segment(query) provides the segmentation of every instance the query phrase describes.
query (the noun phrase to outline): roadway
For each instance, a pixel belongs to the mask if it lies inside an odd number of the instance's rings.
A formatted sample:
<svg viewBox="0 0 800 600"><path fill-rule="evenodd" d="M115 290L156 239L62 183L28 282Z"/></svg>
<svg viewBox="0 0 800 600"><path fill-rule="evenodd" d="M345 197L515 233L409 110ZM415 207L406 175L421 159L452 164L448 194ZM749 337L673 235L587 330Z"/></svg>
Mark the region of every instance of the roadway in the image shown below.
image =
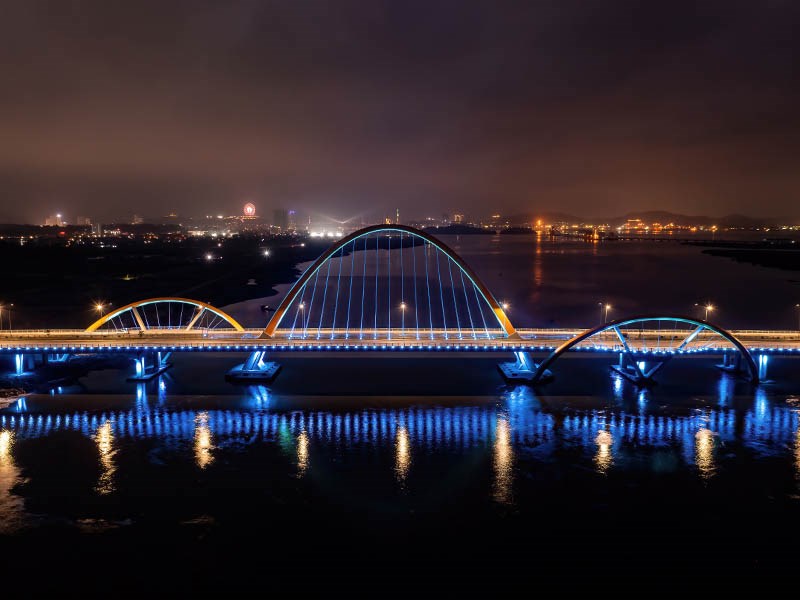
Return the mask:
<svg viewBox="0 0 800 600"><path fill-rule="evenodd" d="M426 330L419 332L397 329L364 330L363 333L343 330L315 329L294 332L280 331L272 339L260 339L263 330L259 328L240 332L232 329L190 330L162 329L88 332L81 330L0 330L0 352L72 352L113 351L122 352L147 349L193 351L242 351L262 350L279 351L308 350L447 350L490 351L549 350L585 331L581 329L519 329L520 339L504 338L497 333L488 340L485 332L464 331L459 339L458 331ZM622 329L631 351L709 351L733 348L730 343L712 331L703 330L682 347L684 340L694 329ZM800 352L800 330L739 330L731 331L749 350ZM580 347L607 350L621 349L620 340L612 330L598 334L583 342Z"/></svg>

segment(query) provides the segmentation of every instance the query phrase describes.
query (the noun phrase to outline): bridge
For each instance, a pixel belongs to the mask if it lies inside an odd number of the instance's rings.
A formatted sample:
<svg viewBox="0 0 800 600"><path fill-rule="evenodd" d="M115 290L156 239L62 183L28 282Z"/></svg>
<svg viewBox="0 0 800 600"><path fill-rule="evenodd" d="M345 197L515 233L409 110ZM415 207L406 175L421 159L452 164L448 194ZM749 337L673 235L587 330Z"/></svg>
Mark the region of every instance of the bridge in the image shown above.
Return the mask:
<svg viewBox="0 0 800 600"><path fill-rule="evenodd" d="M13 355L13 371L19 376L43 363L66 362L78 354L130 354L133 364L130 380L145 381L167 370L172 352L247 352L247 360L227 374L230 380L248 382L271 381L281 368L274 355L293 352L387 352L460 353L497 353L514 359L498 365L505 380L542 384L553 378L556 360L570 351L614 356L613 371L641 386L652 383L656 374L674 358L708 355L721 357L720 368L745 375L755 384L766 379L769 356L800 356L800 331L728 331L713 323L683 315L642 314L616 320L590 329L515 329L504 307L474 272L451 248L425 231L398 225L381 225L364 228L336 242L315 261L293 285L264 328L247 329L220 308L189 298L165 297L137 301L112 311L82 330L0 330L0 355Z"/></svg>

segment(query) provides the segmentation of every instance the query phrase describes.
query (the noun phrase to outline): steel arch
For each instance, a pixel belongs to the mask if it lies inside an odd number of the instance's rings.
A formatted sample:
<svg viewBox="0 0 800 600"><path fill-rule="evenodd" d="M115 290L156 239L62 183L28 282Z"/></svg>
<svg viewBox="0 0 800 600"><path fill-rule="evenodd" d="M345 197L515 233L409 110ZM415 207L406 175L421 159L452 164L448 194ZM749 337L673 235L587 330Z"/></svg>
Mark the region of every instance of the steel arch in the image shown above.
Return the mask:
<svg viewBox="0 0 800 600"><path fill-rule="evenodd" d="M568 340L559 346L538 365L532 378L532 382L538 382L546 372L549 366L563 354L578 344L598 334L617 328L639 322L654 321L669 321L685 323L696 326L698 329L690 335L691 340L703 328L718 334L735 346L742 356L746 364L752 381L757 384L759 380L759 373L757 365L750 352L737 338L725 329L706 321L686 316L678 315L669 316L659 315L640 315L612 321L586 331Z"/></svg>
<svg viewBox="0 0 800 600"><path fill-rule="evenodd" d="M105 315L90 325L86 330L88 333L96 330L109 321L119 315L127 311L131 310L144 331L149 329L138 316L137 308L146 305L165 302L176 302L191 305L201 310L196 316L198 316L206 310L218 316L228 323L237 331L244 331L244 328L232 317L223 311L207 303L196 300L178 297L157 297L138 301L128 304L113 311ZM191 329L195 318L186 329Z"/></svg>
<svg viewBox="0 0 800 600"><path fill-rule="evenodd" d="M491 292L472 269L448 246L426 232L409 226L380 224L367 227L357 231L336 242L317 259L301 276L294 284L273 314L264 331L262 337L272 338L287 310L306 284L328 259L348 244L362 237L377 232L388 232L395 231L408 234L424 240L436 247L452 260L479 290L483 298L489 305L495 317L507 336L518 337L517 333L504 311Z"/></svg>

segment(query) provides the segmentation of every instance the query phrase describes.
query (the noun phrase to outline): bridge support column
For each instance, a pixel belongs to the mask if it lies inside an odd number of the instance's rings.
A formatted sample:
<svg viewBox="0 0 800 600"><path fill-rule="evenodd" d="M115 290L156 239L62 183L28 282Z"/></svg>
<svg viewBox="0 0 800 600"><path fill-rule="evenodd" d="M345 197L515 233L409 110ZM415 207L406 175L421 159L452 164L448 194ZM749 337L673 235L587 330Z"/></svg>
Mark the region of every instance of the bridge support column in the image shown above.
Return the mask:
<svg viewBox="0 0 800 600"><path fill-rule="evenodd" d="M616 365L611 365L611 369L638 386L648 386L655 383L653 376L671 359L671 355L654 357L650 359L650 363L642 360L636 360L631 353L625 351L619 353L619 363Z"/></svg>
<svg viewBox="0 0 800 600"><path fill-rule="evenodd" d="M37 365L37 358L41 357L37 354L17 353L13 355L13 372L14 376L19 377L26 375L35 369ZM41 359L44 364L44 357L42 354Z"/></svg>
<svg viewBox="0 0 800 600"><path fill-rule="evenodd" d="M757 356L757 358L759 381L765 381L767 378L767 370L769 358L769 355L765 354L761 354Z"/></svg>
<svg viewBox="0 0 800 600"><path fill-rule="evenodd" d="M147 381L167 370L172 365L167 361L172 353L153 352L143 351L138 354L134 361L134 374L126 379L129 381Z"/></svg>
<svg viewBox="0 0 800 600"><path fill-rule="evenodd" d="M278 363L267 360L267 352L263 350L252 351L244 363L236 366L226 374L226 380L234 382L268 382L273 380L276 376L281 368Z"/></svg>
<svg viewBox="0 0 800 600"><path fill-rule="evenodd" d="M538 366L533 359L529 352L521 351L514 351L515 362L500 363L498 367L505 380L509 382L517 382L521 381L526 382L537 383L549 380L553 378L552 374L548 369L537 381L535 378L535 373Z"/></svg>
<svg viewBox="0 0 800 600"><path fill-rule="evenodd" d="M64 363L68 362L70 355L65 353L48 353L42 355L42 360L43 364Z"/></svg>

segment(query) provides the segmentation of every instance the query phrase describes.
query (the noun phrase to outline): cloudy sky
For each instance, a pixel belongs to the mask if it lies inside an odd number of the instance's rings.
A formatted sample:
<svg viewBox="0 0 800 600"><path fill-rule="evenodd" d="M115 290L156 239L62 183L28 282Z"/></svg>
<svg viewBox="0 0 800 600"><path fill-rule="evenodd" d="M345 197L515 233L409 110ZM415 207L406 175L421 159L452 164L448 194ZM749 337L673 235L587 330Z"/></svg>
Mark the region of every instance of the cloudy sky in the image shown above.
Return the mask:
<svg viewBox="0 0 800 600"><path fill-rule="evenodd" d="M344 217L383 214L398 206L408 217L457 211L473 215L558 210L589 216L614 215L634 210L661 209L692 213L774 215L799 214L800 84L795 65L800 63L800 3L791 1L649 1L577 0L505 2L385 0L187 1L130 2L6 0L0 4L0 221L39 221L56 211L105 219L141 214L235 212L249 199L264 213L279 206Z"/></svg>

